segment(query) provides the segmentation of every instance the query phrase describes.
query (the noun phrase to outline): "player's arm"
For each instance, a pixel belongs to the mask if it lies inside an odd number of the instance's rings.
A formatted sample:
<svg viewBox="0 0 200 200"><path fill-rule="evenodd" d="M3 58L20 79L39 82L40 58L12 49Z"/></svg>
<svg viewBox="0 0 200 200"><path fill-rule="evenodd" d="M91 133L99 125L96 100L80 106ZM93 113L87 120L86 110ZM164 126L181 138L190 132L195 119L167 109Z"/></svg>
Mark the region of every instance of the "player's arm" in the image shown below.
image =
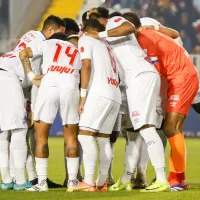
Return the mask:
<svg viewBox="0 0 200 200"><path fill-rule="evenodd" d="M31 47L30 49L29 47L19 52L19 56L22 64L24 68L27 73L27 74L31 72L32 72L31 63L29 59L30 58L34 57L33 56L33 53Z"/></svg>
<svg viewBox="0 0 200 200"><path fill-rule="evenodd" d="M112 22L108 22L111 24L112 23L115 28L110 28L112 29L107 28L110 26L106 27L106 28L110 29L108 30L97 33L96 32L90 33L84 33L87 35L97 39L103 38L114 37L126 36L133 33L135 34L136 33L136 29L134 25L128 21L126 20L122 17L114 17L113 19L112 17Z"/></svg>
<svg viewBox="0 0 200 200"><path fill-rule="evenodd" d="M160 32L161 33L165 34L172 38L172 39L176 39L180 36L179 35L178 31L175 30L167 27L156 25L150 25L146 26L143 26L138 29L138 32L142 32L140 31L147 29L152 29Z"/></svg>
<svg viewBox="0 0 200 200"><path fill-rule="evenodd" d="M82 63L81 74L81 81L80 86L81 84L81 88L80 97L81 95L79 106L79 114L82 114L84 110L84 106L86 99L89 84L91 72L91 64L93 48L90 42L91 41L87 38L83 36L83 37L79 39L78 46Z"/></svg>

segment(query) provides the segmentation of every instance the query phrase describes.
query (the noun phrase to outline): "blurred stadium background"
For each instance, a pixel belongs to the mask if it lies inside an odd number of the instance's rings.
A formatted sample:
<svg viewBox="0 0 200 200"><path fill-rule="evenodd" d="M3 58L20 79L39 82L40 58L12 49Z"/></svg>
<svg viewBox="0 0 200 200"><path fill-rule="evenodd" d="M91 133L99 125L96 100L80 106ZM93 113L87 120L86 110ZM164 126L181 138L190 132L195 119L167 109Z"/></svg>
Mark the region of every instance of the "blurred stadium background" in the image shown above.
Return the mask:
<svg viewBox="0 0 200 200"><path fill-rule="evenodd" d="M200 74L200 0L0 0L0 55L11 50L16 42L23 34L31 29L41 30L44 19L51 14L59 15L61 17L68 17L76 19L78 23L81 23L81 14L86 11L94 7L104 6L110 9L110 12L119 11L123 12L132 11L136 13L141 17L145 17L146 16L154 18L164 25L171 27L179 31L185 47L190 54ZM200 137L200 117L191 109L190 113L186 121L185 128L185 132L186 136L191 137L195 136ZM58 116L51 130L51 135L62 135L62 127Z"/></svg>

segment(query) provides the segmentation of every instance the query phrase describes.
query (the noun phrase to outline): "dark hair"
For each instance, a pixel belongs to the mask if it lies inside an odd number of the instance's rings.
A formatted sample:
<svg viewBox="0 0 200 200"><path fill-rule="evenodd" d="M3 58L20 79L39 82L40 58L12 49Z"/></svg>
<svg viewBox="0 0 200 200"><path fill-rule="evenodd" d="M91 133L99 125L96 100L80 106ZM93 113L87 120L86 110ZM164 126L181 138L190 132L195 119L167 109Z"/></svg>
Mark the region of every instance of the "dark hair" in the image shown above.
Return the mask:
<svg viewBox="0 0 200 200"><path fill-rule="evenodd" d="M128 13L125 13L121 16L123 17L133 24L134 24L136 28L139 28L141 26L141 22L140 19L135 13L131 12L126 12Z"/></svg>
<svg viewBox="0 0 200 200"><path fill-rule="evenodd" d="M68 39L67 35L63 33L54 33L50 38L49 36L48 40L51 39L56 39L60 40L67 41Z"/></svg>
<svg viewBox="0 0 200 200"><path fill-rule="evenodd" d="M116 12L118 11L112 13L109 15L109 19L110 18L118 16L122 16L121 12Z"/></svg>
<svg viewBox="0 0 200 200"><path fill-rule="evenodd" d="M50 15L49 18L48 16L44 22L43 26L43 30L47 28L48 26L52 26L56 28L60 28L61 26L65 27L65 23L63 19L59 17L54 15Z"/></svg>
<svg viewBox="0 0 200 200"><path fill-rule="evenodd" d="M74 33L72 34L78 34L80 30L78 25L74 19L70 18L64 18L63 21L64 19L66 29L65 33L67 34L71 33L70 34Z"/></svg>
<svg viewBox="0 0 200 200"><path fill-rule="evenodd" d="M83 32L84 31L85 31L89 29L93 29L92 28L97 30L97 32L104 31L105 29L105 28L102 24L101 25L97 19L89 19L91 20L87 20L84 26Z"/></svg>
<svg viewBox="0 0 200 200"><path fill-rule="evenodd" d="M102 7L98 7L97 9L100 16L100 17L108 19L109 17L109 10L106 8Z"/></svg>

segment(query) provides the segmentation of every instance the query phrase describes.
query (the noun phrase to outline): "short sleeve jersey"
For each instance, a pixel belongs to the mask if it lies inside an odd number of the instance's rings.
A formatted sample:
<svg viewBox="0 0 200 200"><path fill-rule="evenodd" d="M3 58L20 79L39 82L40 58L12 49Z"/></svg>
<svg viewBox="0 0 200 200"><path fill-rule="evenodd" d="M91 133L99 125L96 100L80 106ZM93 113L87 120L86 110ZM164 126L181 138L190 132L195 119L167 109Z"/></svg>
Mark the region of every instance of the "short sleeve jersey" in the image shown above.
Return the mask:
<svg viewBox="0 0 200 200"><path fill-rule="evenodd" d="M102 40L93 39L93 38L86 36L82 36L79 40L78 45L81 57L81 60L88 59L92 60L91 61L91 73L89 85L89 95L97 95L105 97L118 103L121 103L121 94L119 88L118 73L116 65L116 62L111 48Z"/></svg>
<svg viewBox="0 0 200 200"><path fill-rule="evenodd" d="M40 43L41 44L33 45L31 48L33 53L33 57L41 56L43 57L42 72L45 75L42 80L41 85L58 87L62 88L71 89L78 89L79 87L80 78L79 71L81 67L80 56L78 49L71 43L70 42L54 39L50 39L52 40L47 40Z"/></svg>
<svg viewBox="0 0 200 200"><path fill-rule="evenodd" d="M179 73L186 74L192 74L190 75L196 74L196 70L189 55L185 49L181 46L176 43L173 39L154 30L148 29L147 30L143 30L139 35L138 37L138 41L140 45L148 55L150 57L157 57L159 62L159 67L158 72L159 70L160 74L165 76L169 79L173 78L174 75Z"/></svg>
<svg viewBox="0 0 200 200"><path fill-rule="evenodd" d="M146 53L143 51L138 42L134 34L129 34L131 35L120 37L111 37L107 38L107 40L113 49L123 69L125 74L126 84L129 85L129 84L133 79L135 77L139 74L143 72L148 71L156 72L156 71L155 67L146 61L147 57ZM114 17L110 19L109 19L107 24L106 26L106 30L109 30L118 27L125 22L129 22L122 17Z"/></svg>
<svg viewBox="0 0 200 200"><path fill-rule="evenodd" d="M0 68L5 70L11 73L16 75L22 83L24 81L25 77L24 69L19 58L19 54L20 50L14 50L16 51L12 51L5 54L0 57Z"/></svg>

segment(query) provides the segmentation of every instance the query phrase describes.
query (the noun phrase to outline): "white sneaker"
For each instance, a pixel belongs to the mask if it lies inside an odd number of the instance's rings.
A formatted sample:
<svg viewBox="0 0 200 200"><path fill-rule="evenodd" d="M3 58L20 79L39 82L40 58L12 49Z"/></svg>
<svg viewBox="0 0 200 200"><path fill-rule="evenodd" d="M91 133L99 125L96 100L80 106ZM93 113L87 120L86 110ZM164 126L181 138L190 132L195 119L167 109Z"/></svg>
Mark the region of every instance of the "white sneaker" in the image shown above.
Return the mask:
<svg viewBox="0 0 200 200"><path fill-rule="evenodd" d="M72 192L74 187L76 187L79 183L79 181L77 180L69 180L67 186L68 190L67 188L67 192Z"/></svg>
<svg viewBox="0 0 200 200"><path fill-rule="evenodd" d="M37 184L28 189L26 189L27 191L36 192L44 192L48 191L48 185L46 180L43 180L43 182L42 180L40 184Z"/></svg>

